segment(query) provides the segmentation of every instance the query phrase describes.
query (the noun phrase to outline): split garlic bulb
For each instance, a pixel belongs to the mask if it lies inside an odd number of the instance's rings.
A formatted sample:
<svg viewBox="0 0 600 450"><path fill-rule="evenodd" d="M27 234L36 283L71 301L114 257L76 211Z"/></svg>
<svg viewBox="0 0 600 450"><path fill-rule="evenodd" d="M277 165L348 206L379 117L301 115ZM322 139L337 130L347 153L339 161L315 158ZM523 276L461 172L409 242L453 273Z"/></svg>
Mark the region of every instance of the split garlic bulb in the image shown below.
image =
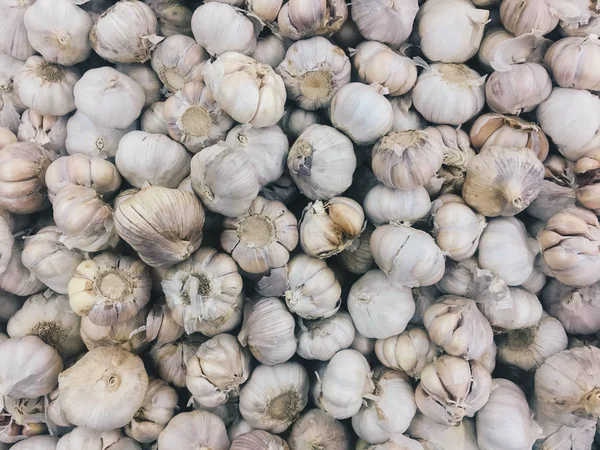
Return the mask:
<svg viewBox="0 0 600 450"><path fill-rule="evenodd" d="M282 79L270 66L259 63L250 57L234 52L228 52L221 55L212 63L207 62L205 72L205 82L212 92L215 99L222 109L226 112L236 121L243 124L247 123L258 128L274 125L280 120L283 115L286 98L285 85ZM240 102L241 97L244 101Z"/></svg>
<svg viewBox="0 0 600 450"><path fill-rule="evenodd" d="M232 441L230 450L289 450L289 447L285 441L279 437L262 430L255 430L239 436Z"/></svg>
<svg viewBox="0 0 600 450"><path fill-rule="evenodd" d="M207 336L213 336L219 333L231 330L241 322L243 298L242 289L242 279L237 270L237 266L232 258L211 248L202 248L197 251L189 258L168 269L161 284L164 292L166 301L173 313L174 320L184 328L188 334L200 331Z"/></svg>
<svg viewBox="0 0 600 450"><path fill-rule="evenodd" d="M101 68L87 70L77 83L74 90L75 104L79 112L86 116L96 127L111 128L129 128L139 116L146 100L146 95L142 87L130 77L110 67L99 67ZM124 4L142 3L137 0L124 2Z"/></svg>
<svg viewBox="0 0 600 450"><path fill-rule="evenodd" d="M298 138L289 151L287 162L290 175L302 193L312 200L327 200L345 191L352 183L352 176L357 165L356 158L352 141L334 128L324 125L314 125L308 127Z"/></svg>
<svg viewBox="0 0 600 450"><path fill-rule="evenodd" d="M351 63L349 59L341 48L334 45L328 40L322 37L314 37L309 39L298 41L292 44L287 51L285 58L276 68L276 72L281 76L285 84L289 99L294 100L302 109L313 110L328 107L331 103L334 96L340 88L350 82Z"/></svg>
<svg viewBox="0 0 600 450"><path fill-rule="evenodd" d="M596 70L592 69L598 64L597 62L600 57L600 41L597 36L592 34L585 37L569 37L556 41L548 50L544 58L546 63L558 85L565 88L588 89L594 91L600 90L600 78Z"/></svg>
<svg viewBox="0 0 600 450"><path fill-rule="evenodd" d="M81 322L81 337L86 347L90 350L101 347L111 347L118 348L133 353L138 354L146 350L149 345L145 340L145 336L140 330L146 323L147 310L143 309L136 315L127 321L121 322L106 326L96 325L86 316L82 317Z"/></svg>
<svg viewBox="0 0 600 450"><path fill-rule="evenodd" d="M282 433L294 422L306 405L308 401L309 379L305 368L297 362L288 362L272 366L260 365L253 370L249 380L245 383L240 392L240 412L242 416L253 428L266 430L275 433Z"/></svg>
<svg viewBox="0 0 600 450"><path fill-rule="evenodd" d="M231 254L242 270L248 273L259 274L265 273L272 269L284 266L289 261L289 253L297 246L298 238L297 219L281 202L267 200L259 196L253 200L248 212L236 218L226 218L223 223L223 230L220 237L220 244L226 252Z"/></svg>
<svg viewBox="0 0 600 450"><path fill-rule="evenodd" d="M89 119L78 110L74 115L69 118L67 122L67 134L65 144L67 152L71 155L80 153L92 157L96 157L104 159L114 158L117 150L120 139L126 134L135 128L135 123L130 126L123 129L97 126Z"/></svg>
<svg viewBox="0 0 600 450"><path fill-rule="evenodd" d="M343 424L329 415L318 409L310 409L303 414L294 422L289 436L287 440L291 450L303 450L311 447L316 448L320 446L329 450L347 450L350 444L349 434Z"/></svg>
<svg viewBox="0 0 600 450"><path fill-rule="evenodd" d="M200 335L195 336L185 337L174 342L162 345L155 344L150 351L149 355L158 374L162 380L178 388L186 388L187 365L187 361L193 357L200 344L206 339Z"/></svg>
<svg viewBox="0 0 600 450"><path fill-rule="evenodd" d="M441 279L444 273L444 257L441 250L435 243L434 239L425 232L404 225L388 224L377 228L371 236L370 247L377 266L389 277L391 284L396 287L413 287L433 285Z"/></svg>
<svg viewBox="0 0 600 450"><path fill-rule="evenodd" d="M412 98L415 109L427 120L437 124L460 125L475 117L483 107L485 102L485 79L476 72L463 64L453 64L438 63L427 66L418 77L412 93Z"/></svg>
<svg viewBox="0 0 600 450"><path fill-rule="evenodd" d="M162 298L161 301L154 304L148 313L146 320L146 341L154 343L158 347L171 343L183 336L185 332L184 328L175 322L172 312Z"/></svg>
<svg viewBox="0 0 600 450"><path fill-rule="evenodd" d="M435 344L431 341L426 331L421 328L410 328L397 335L382 339L378 339L375 344L375 351L377 358L384 366L402 371L413 378L419 379L425 366L433 362L438 355L439 351Z"/></svg>
<svg viewBox="0 0 600 450"><path fill-rule="evenodd" d="M418 130L425 127L425 122L418 112L414 109L411 95L407 93L407 94L401 97L396 97L389 100L393 108L394 118L391 131L403 131Z"/></svg>
<svg viewBox="0 0 600 450"><path fill-rule="evenodd" d="M485 291L475 297L481 312L496 330L513 330L526 328L534 326L538 323L543 313L542 305L536 295L524 289L510 287L507 291L503 289L501 294L488 296ZM494 292L493 288L488 290L490 293Z"/></svg>
<svg viewBox="0 0 600 450"><path fill-rule="evenodd" d="M200 245L202 238L202 227L204 223L204 211L199 201L193 194L177 189L171 189L150 186L137 191L123 191L117 198L114 217L115 228L121 237L134 248L145 263L153 267L167 267L187 259Z"/></svg>
<svg viewBox="0 0 600 450"><path fill-rule="evenodd" d="M561 322L568 334L593 334L600 331L600 297L597 292L600 288L600 284L596 283L586 287L578 288L566 285L555 279L551 279L543 290L541 296L542 302L547 312Z"/></svg>
<svg viewBox="0 0 600 450"><path fill-rule="evenodd" d="M251 352L260 363L271 366L288 361L296 353L297 341L294 335L295 323L294 317L290 314L281 300L272 298L263 298L247 303L244 309L244 323L237 338L244 347L248 346Z"/></svg>
<svg viewBox="0 0 600 450"><path fill-rule="evenodd" d="M348 8L346 4L343 0L333 0L326 2L319 0L289 0L280 10L278 16L278 24L280 33L285 37L298 40L308 37L319 35L330 35L339 30L348 17Z"/></svg>
<svg viewBox="0 0 600 450"><path fill-rule="evenodd" d="M394 48L400 47L410 36L415 18L419 9L418 0L394 0L390 1L384 0L356 0L352 5L352 18L362 35L367 39L382 42L388 44Z"/></svg>
<svg viewBox="0 0 600 450"><path fill-rule="evenodd" d="M21 69L15 81L18 93L22 103L39 114L44 115L62 116L76 109L74 97L74 87L81 77L77 70L49 62L39 56L30 56Z"/></svg>
<svg viewBox="0 0 600 450"><path fill-rule="evenodd" d="M375 227L368 222L359 239L354 241L353 245L337 255L337 260L343 268L354 274L361 275L367 272L373 267L374 261L370 248L370 239Z"/></svg>
<svg viewBox="0 0 600 450"><path fill-rule="evenodd" d="M328 361L339 351L344 349L350 347L355 337L355 331L354 324L350 315L345 312L338 312L331 317L314 321L301 321L299 331L297 332L298 346L297 351L298 355L307 360L313 360Z"/></svg>
<svg viewBox="0 0 600 450"><path fill-rule="evenodd" d="M594 151L587 156L583 157L576 162L574 169L575 177L578 187L575 191L577 201L584 207L596 212L600 209L600 204L597 197L598 184L595 179L600 163L600 154L598 151Z"/></svg>
<svg viewBox="0 0 600 450"><path fill-rule="evenodd" d="M93 50L105 60L114 63L130 63L137 62L142 63L150 59L150 53L162 38L156 35L158 28L158 22L156 16L150 7L140 0L129 0L124 2L119 2L105 10L92 27L89 36Z"/></svg>
<svg viewBox="0 0 600 450"><path fill-rule="evenodd" d="M27 32L24 23L24 15L29 7L35 2L32 0L27 0L21 3L4 0L0 6L1 16L0 27L3 31L2 39L0 39L0 53L22 60L25 60L35 53L27 37Z"/></svg>
<svg viewBox="0 0 600 450"><path fill-rule="evenodd" d="M53 151L59 154L64 152L67 135L67 116L63 116L59 117L39 114L28 108L22 115L17 134L20 141L25 142L31 142Z"/></svg>
<svg viewBox="0 0 600 450"><path fill-rule="evenodd" d="M84 61L89 57L91 50L91 44L88 35L93 24L92 19L89 14L74 3L62 0L42 0L36 2L26 10L24 17L24 24L27 31L27 36L30 43L47 61L66 66L70 66Z"/></svg>
<svg viewBox="0 0 600 450"><path fill-rule="evenodd" d="M500 17L505 28L512 33L518 36L527 33L537 32L542 35L548 34L551 31L558 25L559 19L552 11L549 4L544 0L528 0L524 1L518 0L506 0L501 3L500 8Z"/></svg>
<svg viewBox="0 0 600 450"><path fill-rule="evenodd" d="M393 110L389 101L383 96L381 87L370 86L362 83L349 83L344 86L334 95L330 107L330 116L333 126L346 134L358 145L367 145L372 144L390 131L393 121Z"/></svg>
<svg viewBox="0 0 600 450"><path fill-rule="evenodd" d="M156 48L152 53L151 62L152 67L162 82L170 92L175 92L183 88L186 84L197 81L201 82L204 76L202 72L204 67L204 63L208 58L207 52L193 39L188 36L180 34L175 34L164 39Z"/></svg>
<svg viewBox="0 0 600 450"><path fill-rule="evenodd" d="M536 31L515 36L501 27L495 27L486 32L479 48L477 56L480 63L487 69L503 71L509 70L513 65L528 62L541 63L546 51L552 43L552 41L543 37Z"/></svg>
<svg viewBox="0 0 600 450"><path fill-rule="evenodd" d="M274 34L270 34L263 38L259 38L255 50L249 55L258 62L268 65L275 68L285 59L286 53L286 47L281 37ZM283 0L257 0L260 1L272 1L281 3Z"/></svg>
<svg viewBox="0 0 600 450"><path fill-rule="evenodd" d="M493 342L493 333L490 324L478 309L475 301L462 297L449 295L443 297L426 309L423 316L423 321L432 341L442 348L448 355L462 356L466 359L479 359L487 352Z"/></svg>
<svg viewBox="0 0 600 450"><path fill-rule="evenodd" d="M194 411L177 414L167 425L158 437L158 447L162 450L194 450L198 448L205 448L213 450L228 450L230 447L230 442L227 436L225 425L220 417L208 411L195 410Z"/></svg>

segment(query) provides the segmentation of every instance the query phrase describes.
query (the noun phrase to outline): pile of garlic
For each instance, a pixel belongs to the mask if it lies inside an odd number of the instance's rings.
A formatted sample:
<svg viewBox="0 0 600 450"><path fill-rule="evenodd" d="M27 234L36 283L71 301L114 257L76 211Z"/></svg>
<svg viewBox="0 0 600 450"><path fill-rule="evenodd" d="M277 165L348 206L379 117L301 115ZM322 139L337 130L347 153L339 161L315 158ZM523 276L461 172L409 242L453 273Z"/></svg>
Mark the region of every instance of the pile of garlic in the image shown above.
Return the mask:
<svg viewBox="0 0 600 450"><path fill-rule="evenodd" d="M600 377L600 5L588 0L352 0L158 0L0 0L0 450L379 450L589 450L600 447Z"/></svg>

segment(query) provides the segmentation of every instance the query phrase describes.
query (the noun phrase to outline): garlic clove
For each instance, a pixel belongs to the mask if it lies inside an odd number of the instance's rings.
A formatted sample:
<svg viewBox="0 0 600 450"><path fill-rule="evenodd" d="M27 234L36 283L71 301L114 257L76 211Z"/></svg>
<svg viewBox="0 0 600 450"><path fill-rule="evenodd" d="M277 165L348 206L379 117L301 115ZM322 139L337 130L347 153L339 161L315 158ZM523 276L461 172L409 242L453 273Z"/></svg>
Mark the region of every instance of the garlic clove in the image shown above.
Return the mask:
<svg viewBox="0 0 600 450"><path fill-rule="evenodd" d="M520 0L510 0L501 2L500 17L505 28L512 33L518 36L526 33L537 32L542 35L546 35L558 25L559 19L552 11L547 1L543 0L527 0L523 2Z"/></svg>
<svg viewBox="0 0 600 450"><path fill-rule="evenodd" d="M318 35L329 35L334 33L339 30L348 17L348 10L347 6L343 0L333 0L325 3L318 0L291 0L280 9L278 16L278 24L281 34L286 37L297 40L307 37Z"/></svg>
<svg viewBox="0 0 600 450"><path fill-rule="evenodd" d="M419 5L417 0L375 0L374 2L369 0L356 0L352 6L352 18L362 35L367 39L382 42L388 44L394 48L400 47L408 38L411 33L413 27L413 23L419 9Z"/></svg>
<svg viewBox="0 0 600 450"><path fill-rule="evenodd" d="M169 91L175 92L183 88L186 84L196 81L203 82L203 66L208 57L205 49L188 36L177 34L168 37L158 44L151 57L151 65L159 78Z"/></svg>
<svg viewBox="0 0 600 450"><path fill-rule="evenodd" d="M32 142L37 144L59 154L64 153L66 139L67 137L67 116L58 117L49 115L43 116L28 108L21 116L21 122L18 129L17 135L20 141L25 142Z"/></svg>

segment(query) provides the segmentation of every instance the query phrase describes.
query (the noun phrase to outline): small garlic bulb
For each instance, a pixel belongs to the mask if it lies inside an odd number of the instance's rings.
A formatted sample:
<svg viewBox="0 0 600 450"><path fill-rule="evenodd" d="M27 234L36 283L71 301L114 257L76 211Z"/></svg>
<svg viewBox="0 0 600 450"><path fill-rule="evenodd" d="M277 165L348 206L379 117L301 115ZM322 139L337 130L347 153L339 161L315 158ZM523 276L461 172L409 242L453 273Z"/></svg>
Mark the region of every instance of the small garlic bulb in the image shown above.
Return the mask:
<svg viewBox="0 0 600 450"><path fill-rule="evenodd" d="M4 220L2 222L3 233L6 233L2 240L3 251L1 259L3 260L0 266L0 290L14 295L23 296L32 295L45 289L44 284L33 275L30 270L22 264L22 250L23 248L22 241L18 240L15 242Z"/></svg>
<svg viewBox="0 0 600 450"><path fill-rule="evenodd" d="M245 272L255 274L262 274L276 268L284 266L289 261L289 253L297 246L298 238L297 219L281 202L267 200L259 196L253 200L248 212L236 218L226 218L223 223L223 230L220 237L220 244L226 252L231 254L233 258Z"/></svg>
<svg viewBox="0 0 600 450"><path fill-rule="evenodd" d="M377 228L372 235L370 243L372 253L377 265L389 278L392 285L396 287L413 287L433 285L441 279L444 273L444 257L441 250L435 243L434 239L425 232L407 226L396 224L388 224Z"/></svg>
<svg viewBox="0 0 600 450"><path fill-rule="evenodd" d="M161 345L155 344L150 351L149 355L158 374L162 380L178 388L186 388L187 365L187 361L193 357L199 346L206 338L198 334L198 335L180 339L172 343Z"/></svg>
<svg viewBox="0 0 600 450"><path fill-rule="evenodd" d="M150 186L137 191L124 191L117 197L114 218L114 224L119 235L138 252L140 258L147 264L153 267L168 267L186 259L199 247L202 239L202 227L204 223L204 211L199 201L193 194L177 189L171 189Z"/></svg>
<svg viewBox="0 0 600 450"><path fill-rule="evenodd" d="M501 290L502 294L488 296L485 292L476 296L474 296L480 310L495 330L500 331L521 329L535 326L539 321L543 313L542 305L536 295L524 289L511 287L507 290ZM493 289L488 289L491 294Z"/></svg>
<svg viewBox="0 0 600 450"><path fill-rule="evenodd" d="M6 323L21 307L23 302L17 296L10 294L2 294L0 297L0 323ZM5 335L6 339L9 337Z"/></svg>
<svg viewBox="0 0 600 450"><path fill-rule="evenodd" d="M258 62L275 68L285 59L286 53L286 46L282 38L274 34L270 34L263 38L259 38L255 50L249 55ZM281 3L283 0L254 0L256 1L277 2Z"/></svg>
<svg viewBox="0 0 600 450"><path fill-rule="evenodd" d="M411 95L407 93L407 94L401 97L397 97L390 99L394 115L394 117L391 131L404 131L417 130L425 128L425 122L418 112L414 109Z"/></svg>
<svg viewBox="0 0 600 450"><path fill-rule="evenodd" d="M223 450L228 450L230 447L230 442L227 436L225 425L222 419L211 412L199 410L195 410L190 412L181 413L172 418L158 437L158 447L162 450L194 450L198 449Z"/></svg>
<svg viewBox="0 0 600 450"><path fill-rule="evenodd" d="M328 361L339 351L351 346L355 336L355 330L351 315L345 312L339 312L328 318L312 321L301 321L299 330L297 334L298 343L297 354L303 358L309 360L313 360Z"/></svg>
<svg viewBox="0 0 600 450"><path fill-rule="evenodd" d="M350 443L350 437L348 432L342 423L319 409L310 409L303 414L294 422L289 436L287 440L291 450L317 449L321 447L328 450L348 450Z"/></svg>
<svg viewBox="0 0 600 450"><path fill-rule="evenodd" d="M241 322L243 301L242 286L242 279L237 270L237 266L232 258L211 248L201 248L189 258L168 269L161 284L167 304L172 311L174 320L190 334L198 331L207 336L212 336L233 329Z"/></svg>
<svg viewBox="0 0 600 450"><path fill-rule="evenodd" d="M151 133L168 135L168 126L167 121L164 116L164 106L165 102L155 102L146 109L142 114L140 120L140 124L141 130Z"/></svg>
<svg viewBox="0 0 600 450"><path fill-rule="evenodd" d="M509 70L513 65L528 62L541 63L547 49L552 45L552 41L543 37L536 31L515 36L501 27L495 27L490 29L486 32L479 48L477 56L479 61L485 68L490 70L505 71Z"/></svg>
<svg viewBox="0 0 600 450"><path fill-rule="evenodd" d="M346 134L358 145L367 145L372 144L389 132L393 123L394 114L390 103L383 95L381 87L370 86L362 83L349 83L342 87L333 98L330 107L330 116L333 126Z"/></svg>
<svg viewBox="0 0 600 450"><path fill-rule="evenodd" d="M289 0L280 10L278 16L278 24L281 35L287 38L298 40L308 37L320 35L331 35L339 30L348 17L348 8L346 4L343 0L333 0L326 2L319 0Z"/></svg>
<svg viewBox="0 0 600 450"><path fill-rule="evenodd" d="M101 68L87 70L77 83L74 90L75 101L78 111L85 115L96 127L111 128L129 128L139 116L146 100L146 95L142 87L130 77L110 67L99 67ZM125 2L125 4L141 3L139 0Z"/></svg>
<svg viewBox="0 0 600 450"><path fill-rule="evenodd" d="M546 63L558 85L565 88L588 89L594 91L600 90L600 77L594 67L597 65L600 58L600 41L597 36L592 34L585 37L569 37L559 40L549 48L544 58Z"/></svg>
<svg viewBox="0 0 600 450"><path fill-rule="evenodd" d="M517 36L527 33L535 32L543 35L547 34L551 31L558 25L559 19L553 12L546 0L503 0L500 6L500 17L505 28L509 31Z"/></svg>
<svg viewBox="0 0 600 450"><path fill-rule="evenodd" d="M337 255L337 260L344 269L356 275L362 275L371 269L375 263L370 248L370 239L375 227L367 222L366 227L358 239L352 243L354 244Z"/></svg>
<svg viewBox="0 0 600 450"><path fill-rule="evenodd" d="M493 343L493 333L490 324L478 309L474 301L463 297L448 295L439 299L424 311L423 321L432 341L450 355L457 356L462 356L466 359L478 359L482 357Z"/></svg>
<svg viewBox="0 0 600 450"><path fill-rule="evenodd" d="M438 355L439 351L435 344L431 341L426 331L421 328L411 328L399 334L383 339L378 339L375 344L375 351L377 358L384 366L402 371L413 378L419 379L425 366L433 362Z"/></svg>
<svg viewBox="0 0 600 450"><path fill-rule="evenodd" d="M186 84L197 81L202 83L204 76L202 72L204 68L204 63L208 58L207 51L187 35L175 34L164 39L156 48L152 53L151 62L152 67L162 82L170 92L175 92L183 88Z"/></svg>
<svg viewBox="0 0 600 450"><path fill-rule="evenodd" d="M67 122L67 134L65 144L66 150L70 155L81 154L91 157L96 157L104 159L114 158L117 150L120 139L126 134L135 128L135 123L129 127L122 129L107 127L101 127L96 125L78 110L74 115L69 118Z"/></svg>
<svg viewBox="0 0 600 450"><path fill-rule="evenodd" d="M551 279L543 290L541 295L541 299L545 309L550 315L558 319L564 327L567 333L572 334L593 334L600 331L600 297L598 294L600 288L600 284L596 283L590 286L579 288L566 285L555 279Z"/></svg>
<svg viewBox="0 0 600 450"><path fill-rule="evenodd" d="M401 222L408 225L417 222L428 214L432 203L426 190L422 185L412 189L403 190L390 188L382 184L378 184L368 191L363 201L363 206L365 213L371 222L376 225L380 225L392 222Z"/></svg>
<svg viewBox="0 0 600 450"><path fill-rule="evenodd" d="M88 35L93 25L93 21L89 14L74 3L62 0L42 0L36 2L26 10L24 17L24 24L27 31L27 36L30 43L47 61L65 66L70 66L84 61L89 57L91 50L91 44Z"/></svg>
<svg viewBox="0 0 600 450"><path fill-rule="evenodd" d="M284 293L285 301L289 310L303 319L317 319L330 317L337 312L341 304L341 287L334 273L324 261L301 253L292 258L287 266L287 276L288 288Z"/></svg>
<svg viewBox="0 0 600 450"><path fill-rule="evenodd" d="M285 85L282 79L270 66L259 63L250 57L234 52L228 52L219 56L214 63L206 62L205 77L205 82L212 92L215 99L222 109L226 112L236 121L242 124L248 123L254 127L260 128L275 125L283 116L286 97ZM239 98L244 98L245 102L239 102ZM223 26L219 23L219 27Z"/></svg>
<svg viewBox="0 0 600 450"><path fill-rule="evenodd" d="M64 152L67 135L67 116L63 116L59 117L39 114L30 109L23 113L17 134L20 141L25 142L32 142L36 144L60 154Z"/></svg>
<svg viewBox="0 0 600 450"><path fill-rule="evenodd" d="M230 450L289 450L289 447L285 441L279 437L262 430L255 430L239 436L232 441Z"/></svg>
<svg viewBox="0 0 600 450"><path fill-rule="evenodd" d="M324 125L311 125L301 134L289 151L287 162L290 175L302 193L312 200L327 200L345 191L352 183L352 176L357 165L357 162L352 141L334 128Z"/></svg>
<svg viewBox="0 0 600 450"><path fill-rule="evenodd" d="M460 125L475 117L483 107L485 103L485 79L476 72L463 64L453 64L437 63L428 66L418 77L412 93L412 98L415 109L427 120L437 124Z"/></svg>
<svg viewBox="0 0 600 450"><path fill-rule="evenodd" d="M150 53L163 38L156 35L158 28L158 22L156 16L150 7L143 2L135 0L133 1L119 2L109 8L100 16L91 29L89 37L93 49L102 58L113 63L131 63L135 62L142 63L150 59Z"/></svg>
<svg viewBox="0 0 600 450"><path fill-rule="evenodd" d="M12 2L4 0L0 6L0 28L3 32L0 41L0 53L22 60L25 60L35 53L27 37L27 31L24 25L24 15L29 7L35 3L33 0L26 0L22 2Z"/></svg>
<svg viewBox="0 0 600 450"><path fill-rule="evenodd" d="M260 365L253 370L249 380L245 383L240 392L240 412L242 416L253 428L266 430L275 433L280 433L286 430L297 418L308 402L309 379L305 368L297 362L288 362L271 366Z"/></svg>
<svg viewBox="0 0 600 450"><path fill-rule="evenodd" d="M400 47L408 38L411 34L415 18L419 9L418 0L355 0L352 5L352 19L356 24L362 36L370 40L382 42L388 44L394 48Z"/></svg>
<svg viewBox="0 0 600 450"><path fill-rule="evenodd" d="M145 335L141 332L146 322L147 309L143 309L136 315L127 321L113 324L108 326L95 325L87 316L82 317L81 322L81 337L86 347L90 350L101 347L111 347L118 348L133 353L138 354L147 349L149 345L145 340Z"/></svg>

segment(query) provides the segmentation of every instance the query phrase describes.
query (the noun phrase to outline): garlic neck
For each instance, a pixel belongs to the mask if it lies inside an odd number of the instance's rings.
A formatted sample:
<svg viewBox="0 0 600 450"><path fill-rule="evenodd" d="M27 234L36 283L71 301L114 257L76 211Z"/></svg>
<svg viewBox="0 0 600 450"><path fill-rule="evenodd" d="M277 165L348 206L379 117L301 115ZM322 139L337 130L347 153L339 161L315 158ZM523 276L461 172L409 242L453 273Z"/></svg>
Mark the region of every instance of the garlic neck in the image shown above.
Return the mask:
<svg viewBox="0 0 600 450"><path fill-rule="evenodd" d="M510 181L504 188L502 194L504 199L514 207L518 209L523 209L524 203L522 195L522 190L520 184L514 181Z"/></svg>

